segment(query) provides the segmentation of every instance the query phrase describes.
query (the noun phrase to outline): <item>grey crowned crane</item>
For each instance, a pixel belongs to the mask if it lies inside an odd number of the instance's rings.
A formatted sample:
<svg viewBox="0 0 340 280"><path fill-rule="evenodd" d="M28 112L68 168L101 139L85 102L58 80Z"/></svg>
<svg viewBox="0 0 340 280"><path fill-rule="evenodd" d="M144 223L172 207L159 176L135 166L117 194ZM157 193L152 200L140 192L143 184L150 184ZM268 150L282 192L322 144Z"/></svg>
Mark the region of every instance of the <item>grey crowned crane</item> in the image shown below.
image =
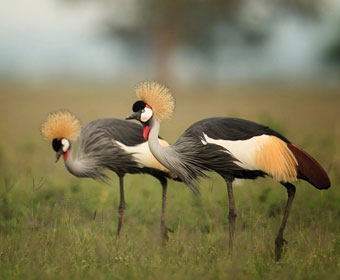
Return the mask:
<svg viewBox="0 0 340 280"><path fill-rule="evenodd" d="M119 177L120 193L120 203L118 209L119 217L117 229L117 239L120 235L125 207L124 186L123 181L124 175L128 173L132 174L143 173L150 174L159 180L162 186L161 234L163 241L168 238L167 231L165 224L165 214L167 183L167 178L176 179L176 175L174 175L157 161L151 153L147 143L142 136L143 130L142 126L128 121L110 118L108 119L98 119L90 122L81 128L79 120L74 115L67 111L58 111L48 115L41 128L42 134L45 139L52 140L52 146L56 154L56 162L62 155L67 170L76 177L87 177L104 182L108 182L108 177L105 171L110 170L116 173ZM71 141L76 139L78 136L77 153L75 159L73 156L73 144ZM169 145L166 141L159 139L161 145Z"/></svg>
<svg viewBox="0 0 340 280"><path fill-rule="evenodd" d="M300 179L305 180L318 189L329 189L330 181L327 174L318 162L283 136L268 127L243 119L221 117L204 119L195 123L188 128L173 145L165 147L158 144L158 137L161 121L170 117L174 109L174 98L167 88L157 83L142 83L137 89L137 94L141 100L134 103L133 112L127 119L138 119L144 126L143 136L148 142L151 151L158 161L172 172L178 175L181 180L189 186L193 186L200 177L206 176L204 171L214 171L223 177L227 185L229 204L229 248L232 253L236 218L237 214L234 201L232 183L235 178L252 179L259 177L269 176L284 186L289 194L284 214L278 234L275 240L275 259L279 260L282 253L283 247L286 242L283 238L283 234L295 193L296 189L292 183Z"/></svg>

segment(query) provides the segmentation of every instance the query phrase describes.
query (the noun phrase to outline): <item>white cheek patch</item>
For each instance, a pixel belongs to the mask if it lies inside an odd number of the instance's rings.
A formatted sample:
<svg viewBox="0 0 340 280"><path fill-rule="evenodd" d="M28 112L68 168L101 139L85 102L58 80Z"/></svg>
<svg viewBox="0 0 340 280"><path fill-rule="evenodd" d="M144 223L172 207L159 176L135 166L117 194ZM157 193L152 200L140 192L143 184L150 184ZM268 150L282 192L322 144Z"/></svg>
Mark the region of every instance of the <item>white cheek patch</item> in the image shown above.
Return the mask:
<svg viewBox="0 0 340 280"><path fill-rule="evenodd" d="M69 148L70 145L68 140L64 139L61 140L62 146L63 153L64 152L66 152Z"/></svg>
<svg viewBox="0 0 340 280"><path fill-rule="evenodd" d="M144 111L141 115L141 120L142 122L146 122L151 119L151 118L153 114L152 109L146 107L145 106Z"/></svg>

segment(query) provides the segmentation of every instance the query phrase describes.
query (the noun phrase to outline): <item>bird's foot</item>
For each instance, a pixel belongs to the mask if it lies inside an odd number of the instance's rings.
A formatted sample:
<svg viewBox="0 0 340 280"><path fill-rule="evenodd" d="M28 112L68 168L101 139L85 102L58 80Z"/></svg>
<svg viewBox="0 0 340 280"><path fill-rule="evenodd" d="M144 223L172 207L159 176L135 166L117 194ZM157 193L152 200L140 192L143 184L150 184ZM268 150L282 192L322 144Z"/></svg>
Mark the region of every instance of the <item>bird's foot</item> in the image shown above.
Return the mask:
<svg viewBox="0 0 340 280"><path fill-rule="evenodd" d="M166 226L165 225L161 227L161 236L163 245L167 244L166 243L169 239L168 232L169 232L173 233L174 231Z"/></svg>
<svg viewBox="0 0 340 280"><path fill-rule="evenodd" d="M281 237L277 237L275 240L275 261L280 261L284 247L284 246L289 243L284 239Z"/></svg>

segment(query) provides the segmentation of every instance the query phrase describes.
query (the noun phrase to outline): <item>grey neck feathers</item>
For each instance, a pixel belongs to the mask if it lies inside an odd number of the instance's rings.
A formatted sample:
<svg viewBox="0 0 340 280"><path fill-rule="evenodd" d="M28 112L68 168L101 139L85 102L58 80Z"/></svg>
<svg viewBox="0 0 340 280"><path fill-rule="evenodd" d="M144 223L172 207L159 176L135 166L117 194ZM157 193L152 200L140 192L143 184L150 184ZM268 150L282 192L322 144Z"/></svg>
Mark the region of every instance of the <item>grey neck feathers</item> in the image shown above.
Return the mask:
<svg viewBox="0 0 340 280"><path fill-rule="evenodd" d="M150 121L150 130L148 142L149 147L152 153L155 157L161 164L167 168L172 171L171 168L171 162L175 160L174 153L172 146L164 147L159 143L159 137L160 123L154 116Z"/></svg>
<svg viewBox="0 0 340 280"><path fill-rule="evenodd" d="M154 156L161 164L181 178L181 180L191 188L194 192L198 192L194 181L200 176L204 176L202 172L200 171L199 164L195 164L196 160L192 156L186 152L183 152L183 147L185 151L187 148L176 144L170 146L164 147L160 144L158 138L160 127L160 123L154 116L150 121L150 131L149 136L148 143L150 150Z"/></svg>
<svg viewBox="0 0 340 280"><path fill-rule="evenodd" d="M76 158L74 161L73 154L73 146L70 142L70 147L68 156L67 158L64 162L67 169L70 173L77 177L92 177L91 174L91 170L89 170L89 166L82 160L81 161Z"/></svg>

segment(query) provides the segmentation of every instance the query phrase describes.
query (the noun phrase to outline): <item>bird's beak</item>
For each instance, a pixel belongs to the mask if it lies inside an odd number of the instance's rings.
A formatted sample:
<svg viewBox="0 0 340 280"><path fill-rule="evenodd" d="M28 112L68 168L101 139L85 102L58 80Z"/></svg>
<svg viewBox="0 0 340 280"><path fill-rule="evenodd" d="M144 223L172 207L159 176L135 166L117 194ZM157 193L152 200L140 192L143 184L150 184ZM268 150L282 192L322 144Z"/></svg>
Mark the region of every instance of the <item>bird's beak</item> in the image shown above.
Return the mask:
<svg viewBox="0 0 340 280"><path fill-rule="evenodd" d="M140 120L140 112L135 112L125 118L127 120L132 120L133 119Z"/></svg>
<svg viewBox="0 0 340 280"><path fill-rule="evenodd" d="M56 161L57 163L59 159L63 153L63 151L61 148L56 154Z"/></svg>

